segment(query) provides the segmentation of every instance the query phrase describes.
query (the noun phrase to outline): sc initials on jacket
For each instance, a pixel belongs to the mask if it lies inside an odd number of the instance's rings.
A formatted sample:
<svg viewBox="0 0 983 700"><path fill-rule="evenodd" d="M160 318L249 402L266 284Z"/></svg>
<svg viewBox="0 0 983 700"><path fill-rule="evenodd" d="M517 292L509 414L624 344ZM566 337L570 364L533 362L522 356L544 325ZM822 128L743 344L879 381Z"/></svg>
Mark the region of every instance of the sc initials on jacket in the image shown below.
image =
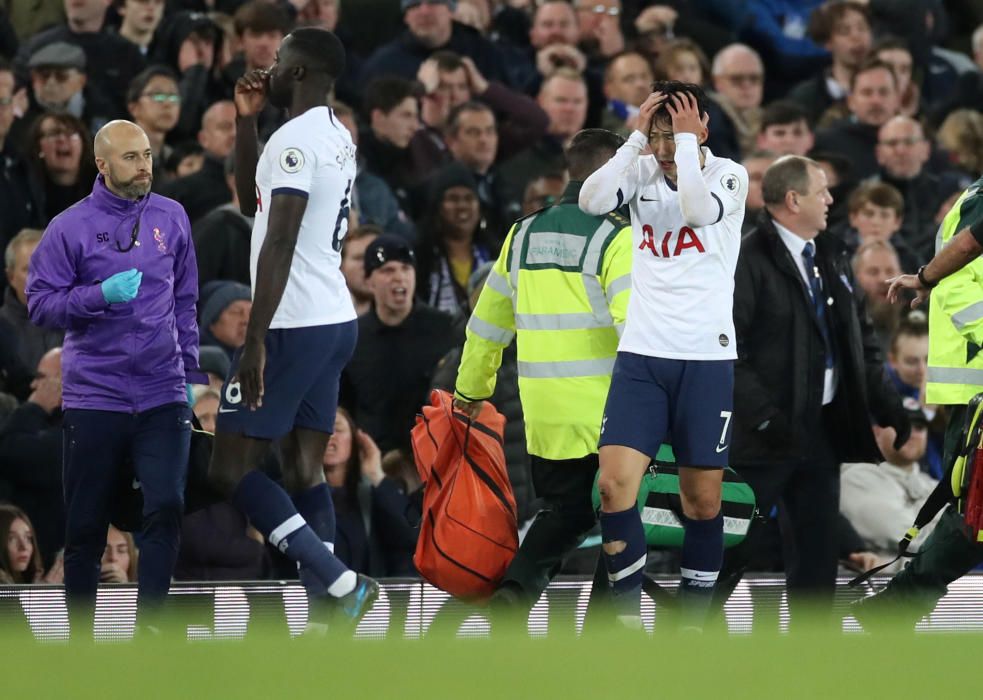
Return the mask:
<svg viewBox="0 0 983 700"><path fill-rule="evenodd" d="M677 257L687 250L692 249L701 254L706 252L705 247L694 229L688 226L681 227L678 232L670 230L658 237L652 226L645 224L642 228L642 239L638 249L643 250L648 249L653 256L662 258Z"/></svg>

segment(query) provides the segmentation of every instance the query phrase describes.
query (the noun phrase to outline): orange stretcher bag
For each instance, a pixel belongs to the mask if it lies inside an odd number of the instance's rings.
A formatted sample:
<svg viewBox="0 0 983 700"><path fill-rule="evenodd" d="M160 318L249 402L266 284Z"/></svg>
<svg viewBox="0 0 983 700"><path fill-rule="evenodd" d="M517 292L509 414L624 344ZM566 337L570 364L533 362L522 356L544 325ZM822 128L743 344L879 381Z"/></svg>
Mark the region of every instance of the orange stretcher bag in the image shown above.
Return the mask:
<svg viewBox="0 0 983 700"><path fill-rule="evenodd" d="M435 586L457 597L474 601L490 596L511 562L518 547L517 513L515 500L506 469L503 447L504 417L487 401L477 418L472 421L465 414L453 411L451 394L437 389L431 393L431 405L424 407L410 434L417 469L425 486L421 527L413 562L422 577Z"/></svg>

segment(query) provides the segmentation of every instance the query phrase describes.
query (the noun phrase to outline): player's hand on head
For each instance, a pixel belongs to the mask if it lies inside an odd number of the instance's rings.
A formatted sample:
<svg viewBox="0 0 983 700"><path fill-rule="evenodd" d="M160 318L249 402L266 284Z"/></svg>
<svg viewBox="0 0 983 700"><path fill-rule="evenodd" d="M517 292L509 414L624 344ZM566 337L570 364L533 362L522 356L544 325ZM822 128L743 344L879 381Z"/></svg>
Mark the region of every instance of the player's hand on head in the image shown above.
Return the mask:
<svg viewBox="0 0 983 700"><path fill-rule="evenodd" d="M638 130L648 135L647 131L651 129L651 123L653 115L666 100L664 93L656 91L650 94L640 106L637 120Z"/></svg>
<svg viewBox="0 0 983 700"><path fill-rule="evenodd" d="M265 345L261 342L252 342L247 339L246 343L243 347L236 374L233 380L239 383L243 403L251 410L261 407L264 390L263 374L265 367Z"/></svg>
<svg viewBox="0 0 983 700"><path fill-rule="evenodd" d="M688 92L677 92L671 96L667 103L667 108L672 120L673 134L691 133L699 137L706 126L707 120L700 116L699 108L696 98Z"/></svg>
<svg viewBox="0 0 983 700"><path fill-rule="evenodd" d="M234 100L238 116L243 117L253 116L259 113L265 105L269 81L269 73L264 70L254 70L247 73L235 83Z"/></svg>

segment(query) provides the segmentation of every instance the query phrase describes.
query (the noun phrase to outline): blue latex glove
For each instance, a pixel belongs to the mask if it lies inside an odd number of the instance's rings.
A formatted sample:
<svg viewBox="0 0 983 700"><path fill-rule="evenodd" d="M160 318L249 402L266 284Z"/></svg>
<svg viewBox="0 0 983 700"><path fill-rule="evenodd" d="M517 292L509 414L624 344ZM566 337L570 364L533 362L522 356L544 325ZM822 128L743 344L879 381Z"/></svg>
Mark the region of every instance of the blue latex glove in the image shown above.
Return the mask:
<svg viewBox="0 0 983 700"><path fill-rule="evenodd" d="M133 300L137 295L142 279L142 272L135 269L131 269L113 275L101 283L101 288L105 301L110 304L127 303Z"/></svg>
<svg viewBox="0 0 983 700"><path fill-rule="evenodd" d="M189 407L193 407L195 403L195 399L193 393L193 387L190 383L186 383L186 390L187 402Z"/></svg>

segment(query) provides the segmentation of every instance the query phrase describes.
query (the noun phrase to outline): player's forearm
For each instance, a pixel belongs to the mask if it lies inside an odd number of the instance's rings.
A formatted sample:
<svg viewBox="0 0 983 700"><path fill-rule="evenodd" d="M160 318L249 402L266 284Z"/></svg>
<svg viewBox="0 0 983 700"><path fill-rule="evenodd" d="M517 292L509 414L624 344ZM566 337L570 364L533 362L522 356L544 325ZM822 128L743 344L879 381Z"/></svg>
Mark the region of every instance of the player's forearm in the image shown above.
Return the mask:
<svg viewBox="0 0 983 700"><path fill-rule="evenodd" d="M983 248L972 234L968 227L960 232L928 263L923 271L924 278L932 282L938 282L961 269L974 260L983 252Z"/></svg>
<svg viewBox="0 0 983 700"><path fill-rule="evenodd" d="M258 142L257 119L254 115L247 117L237 117L236 124L235 155L235 184L241 213L246 216L254 216L256 212L256 194L255 175L258 158Z"/></svg>
<svg viewBox="0 0 983 700"><path fill-rule="evenodd" d="M675 135L676 146L675 157L677 172L677 186L681 211L687 225L694 227L710 225L719 220L722 210L722 205L712 194L704 179L700 162L699 144L695 135L688 133L680 133Z"/></svg>
<svg viewBox="0 0 983 700"><path fill-rule="evenodd" d="M635 131L608 162L588 177L581 189L578 202L582 211L594 215L602 215L614 210L633 197L637 188L637 164L638 156L647 144L647 139L641 132Z"/></svg>

